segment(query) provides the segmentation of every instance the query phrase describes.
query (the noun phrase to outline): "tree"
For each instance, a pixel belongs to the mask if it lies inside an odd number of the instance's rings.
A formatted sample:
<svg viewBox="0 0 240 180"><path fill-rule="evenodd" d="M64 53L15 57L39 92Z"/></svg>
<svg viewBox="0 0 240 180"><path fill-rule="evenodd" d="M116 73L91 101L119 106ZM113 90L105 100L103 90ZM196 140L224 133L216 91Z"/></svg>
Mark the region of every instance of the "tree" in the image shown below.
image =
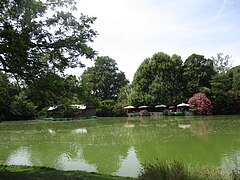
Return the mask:
<svg viewBox="0 0 240 180"><path fill-rule="evenodd" d="M231 71L233 74L232 84L232 88L238 97L239 95L240 97L240 66L236 66L238 67L233 67L235 68L231 69Z"/></svg>
<svg viewBox="0 0 240 180"><path fill-rule="evenodd" d="M194 94L194 96L189 99L188 103L191 108L195 109L197 114L200 115L211 115L212 113L213 108L211 102L205 95L201 93L196 93L198 94Z"/></svg>
<svg viewBox="0 0 240 180"><path fill-rule="evenodd" d="M0 120L3 120L10 117L11 115L10 106L11 108L11 96L10 91L11 85L6 74L0 72L0 105L1 103L0 108Z"/></svg>
<svg viewBox="0 0 240 180"><path fill-rule="evenodd" d="M210 94L209 99L210 97L214 110L213 108L213 113L216 114L227 114L231 113L233 99L232 98L230 91L232 88L232 79L229 75L229 73L223 73L225 72L214 75L210 82L211 84Z"/></svg>
<svg viewBox="0 0 240 180"><path fill-rule="evenodd" d="M112 100L116 101L121 87L122 87L128 84L128 80L126 78L124 73L118 69L117 64L114 60L107 56L103 56L97 58L93 67L90 67L86 69L83 73L81 77L81 83L89 86L89 89L91 89L91 93L98 98L102 100Z"/></svg>
<svg viewBox="0 0 240 180"><path fill-rule="evenodd" d="M11 104L11 112L14 119L20 120L34 119L32 118L36 117L36 110L37 106L27 97L26 92L22 89L17 95L13 96Z"/></svg>
<svg viewBox="0 0 240 180"><path fill-rule="evenodd" d="M239 114L240 104L240 66L238 66L231 68L228 72L228 73L232 80L232 86L230 90L228 92L230 98L231 96L231 101L233 102L231 106L230 105L231 109L231 113L234 114Z"/></svg>
<svg viewBox="0 0 240 180"><path fill-rule="evenodd" d="M76 77L71 75L69 76L62 77L56 74L52 73L49 73L44 76L43 76L27 86L27 93L32 102L37 105L37 110L40 111L44 108L48 108L49 106L58 105L68 105L76 103L79 103L79 95L78 95L80 92L79 83Z"/></svg>
<svg viewBox="0 0 240 180"><path fill-rule="evenodd" d="M205 59L204 56L195 54L192 54L192 55L188 57L184 63L184 74L183 72L184 81L188 83L186 85L187 89L186 96L189 97L190 97L194 94L200 91L201 88L205 87L210 88L210 81L212 78L212 76L216 74L215 69L214 71L213 61L209 59Z"/></svg>
<svg viewBox="0 0 240 180"><path fill-rule="evenodd" d="M32 0L5 0L0 2L0 71L18 76L21 78L29 81L39 77L47 72L64 72L65 69L69 67L73 68L79 66L84 66L79 59L79 57L84 56L91 59L95 56L96 52L87 44L93 41L93 39L97 34L91 27L96 18L83 15L81 15L79 19L75 18L69 11L76 10L75 2L71 0L48 0L44 1Z"/></svg>
<svg viewBox="0 0 240 180"><path fill-rule="evenodd" d="M212 57L212 59L214 63L214 67L216 71L216 72L221 73L226 73L232 66L230 59L231 57L229 55L225 55L222 53L218 53L216 57Z"/></svg>
<svg viewBox="0 0 240 180"><path fill-rule="evenodd" d="M130 95L130 104L133 104L137 106L145 104L150 105L155 105L158 103L175 104L184 100L183 94L184 86L184 81L182 81L182 73L183 75L182 62L181 57L177 55L170 56L164 53L161 52L154 54L152 58L146 58L143 62L139 67L136 72L132 84L132 91Z"/></svg>
<svg viewBox="0 0 240 180"><path fill-rule="evenodd" d="M25 89L20 87L16 82L12 83L9 80L7 75L3 73L0 73L0 105L1 103L0 110L0 120L10 120L15 119L13 120L25 119L29 119L33 118L36 114L36 107L32 101L27 97Z"/></svg>
<svg viewBox="0 0 240 180"><path fill-rule="evenodd" d="M119 91L118 96L117 103L118 101L119 106L123 106L121 107L127 106L129 102L128 101L129 98L132 91L132 88L130 84L127 85L122 87L121 87Z"/></svg>
<svg viewBox="0 0 240 180"><path fill-rule="evenodd" d="M211 85L211 87L209 97L212 102L214 109L214 114L239 114L240 102L240 77L240 66L238 66L227 70L229 71L219 73L213 76L212 80L210 81Z"/></svg>
<svg viewBox="0 0 240 180"><path fill-rule="evenodd" d="M118 98L120 89L128 84L128 80L126 78L124 73L118 69L117 64L114 60L107 56L101 56L96 59L94 66L86 69L83 73L81 77L81 86L85 87L85 94L88 98L86 103L88 104L90 99L97 107L97 116L121 116L124 112L122 111L122 107L119 107Z"/></svg>

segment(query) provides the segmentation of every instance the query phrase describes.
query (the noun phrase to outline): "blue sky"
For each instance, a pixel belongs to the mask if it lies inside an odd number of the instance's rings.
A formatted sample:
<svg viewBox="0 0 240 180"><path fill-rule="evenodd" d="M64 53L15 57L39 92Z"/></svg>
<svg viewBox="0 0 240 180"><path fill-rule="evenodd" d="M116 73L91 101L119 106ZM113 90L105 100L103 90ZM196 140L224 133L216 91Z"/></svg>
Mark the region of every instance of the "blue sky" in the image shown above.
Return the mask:
<svg viewBox="0 0 240 180"><path fill-rule="evenodd" d="M135 72L144 59L150 57L155 53L160 52L164 52L170 55L177 54L181 56L183 61L193 53L204 55L206 58L210 58L218 53L222 53L230 55L234 66L240 65L240 0L100 0L77 0L78 13L82 13L88 15L97 17L94 28L99 34L95 41L91 46L97 50L100 56L108 56L117 61L119 69L125 72L127 78L131 81ZM93 63L85 60L83 62L88 66L94 65ZM79 70L74 70L78 76L81 74L83 69Z"/></svg>

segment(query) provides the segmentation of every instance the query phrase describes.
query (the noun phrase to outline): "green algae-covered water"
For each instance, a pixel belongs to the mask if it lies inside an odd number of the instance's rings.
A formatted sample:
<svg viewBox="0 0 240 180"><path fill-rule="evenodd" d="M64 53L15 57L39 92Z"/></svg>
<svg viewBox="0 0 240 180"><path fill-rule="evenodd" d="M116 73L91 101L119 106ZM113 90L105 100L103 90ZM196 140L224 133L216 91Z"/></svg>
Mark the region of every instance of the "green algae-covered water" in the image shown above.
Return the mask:
<svg viewBox="0 0 240 180"><path fill-rule="evenodd" d="M124 118L98 118L95 120L86 120L59 122L43 121L11 122L4 122L0 123L0 164L15 165L45 166L63 170L81 170L106 174L137 177L142 168L142 164L165 160L179 160L194 166L210 165L230 170L235 168L240 169L240 116L210 116L206 117L146 117Z"/></svg>

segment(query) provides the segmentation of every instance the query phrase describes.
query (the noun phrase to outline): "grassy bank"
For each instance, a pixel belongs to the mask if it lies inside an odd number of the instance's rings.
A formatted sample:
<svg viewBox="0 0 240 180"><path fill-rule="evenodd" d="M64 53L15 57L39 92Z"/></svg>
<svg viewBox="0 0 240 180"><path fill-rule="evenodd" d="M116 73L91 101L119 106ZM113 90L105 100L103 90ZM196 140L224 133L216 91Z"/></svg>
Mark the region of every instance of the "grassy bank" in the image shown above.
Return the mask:
<svg viewBox="0 0 240 180"><path fill-rule="evenodd" d="M40 179L49 180L58 179L63 180L61 179L68 180L73 180L77 179L84 180L123 180L127 179L130 180L134 180L134 178L122 177L107 175L99 174L95 173L91 173L80 171L62 171L51 168L41 167L21 166L16 166L12 165L10 166L0 165L0 179L3 180L24 180L22 179L32 180Z"/></svg>
<svg viewBox="0 0 240 180"><path fill-rule="evenodd" d="M144 165L144 169L141 173L138 178L140 180L227 180L240 180L240 173L237 169L229 173L217 168L207 166L196 168L192 168L188 166L181 162L173 161L167 161L165 162L158 162L154 164L148 164ZM80 171L62 171L51 168L42 167L20 166L10 166L0 165L0 179L14 180L25 179L31 180L40 179L49 180L56 179L73 180L77 179L84 180L133 180L136 178L114 176L95 173L91 173Z"/></svg>

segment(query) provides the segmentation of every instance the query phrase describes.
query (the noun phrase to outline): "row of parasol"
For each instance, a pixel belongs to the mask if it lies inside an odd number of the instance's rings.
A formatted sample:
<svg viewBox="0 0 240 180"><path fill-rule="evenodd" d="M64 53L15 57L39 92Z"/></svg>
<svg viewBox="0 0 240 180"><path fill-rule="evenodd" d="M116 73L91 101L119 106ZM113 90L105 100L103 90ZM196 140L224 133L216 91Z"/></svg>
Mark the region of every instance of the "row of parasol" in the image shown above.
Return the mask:
<svg viewBox="0 0 240 180"><path fill-rule="evenodd" d="M178 103L177 107L189 107L189 104L183 103L179 104ZM166 105L160 104L161 105L156 105L155 108L166 108L168 107ZM124 109L135 109L137 108L131 105L128 106L125 106ZM138 109L142 109L150 107L148 106L144 106L146 105L142 106L139 106ZM168 108L175 108L175 106L169 106Z"/></svg>

